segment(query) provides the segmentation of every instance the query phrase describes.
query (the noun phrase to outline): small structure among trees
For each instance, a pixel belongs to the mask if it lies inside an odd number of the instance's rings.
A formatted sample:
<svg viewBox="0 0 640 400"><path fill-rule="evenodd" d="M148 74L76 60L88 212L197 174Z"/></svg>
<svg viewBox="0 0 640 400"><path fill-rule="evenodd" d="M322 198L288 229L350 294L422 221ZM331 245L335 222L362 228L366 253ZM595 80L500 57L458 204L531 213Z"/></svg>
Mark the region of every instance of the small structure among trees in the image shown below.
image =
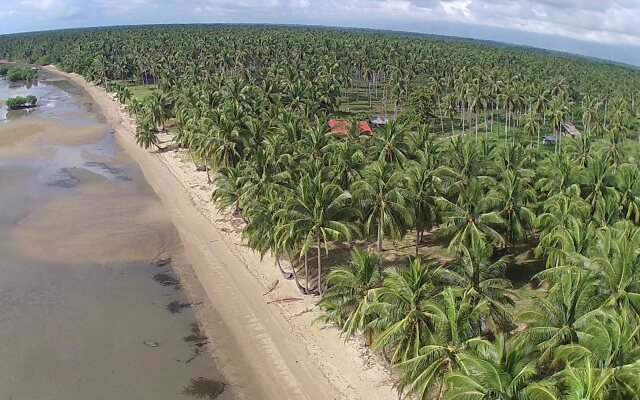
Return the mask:
<svg viewBox="0 0 640 400"><path fill-rule="evenodd" d="M351 127L351 122L344 120L330 119L327 123L332 133L340 135L346 135ZM362 135L373 136L373 130L367 121L363 120L358 122L358 129L360 134Z"/></svg>
<svg viewBox="0 0 640 400"><path fill-rule="evenodd" d="M548 146L555 146L558 141L558 137L556 136L544 136L543 139L543 145Z"/></svg>
<svg viewBox="0 0 640 400"><path fill-rule="evenodd" d="M369 122L375 126L382 126L388 124L389 120L387 116L381 115L372 115L368 118Z"/></svg>
<svg viewBox="0 0 640 400"><path fill-rule="evenodd" d="M566 122L561 125L561 132L566 136L572 137L573 138L577 137L581 135L580 131L571 123L570 122Z"/></svg>

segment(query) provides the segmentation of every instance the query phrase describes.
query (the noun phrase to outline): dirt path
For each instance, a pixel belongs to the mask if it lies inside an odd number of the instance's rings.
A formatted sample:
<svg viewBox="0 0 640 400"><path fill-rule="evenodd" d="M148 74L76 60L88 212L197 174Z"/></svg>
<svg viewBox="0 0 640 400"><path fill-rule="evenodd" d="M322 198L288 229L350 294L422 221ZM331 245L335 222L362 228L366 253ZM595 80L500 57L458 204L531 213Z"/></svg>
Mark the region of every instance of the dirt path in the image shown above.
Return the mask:
<svg viewBox="0 0 640 400"><path fill-rule="evenodd" d="M303 298L291 283L283 280L270 258L263 260L242 244L237 227L225 213L220 212L208 201L211 191L204 175L181 161L178 153L152 154L136 146L134 138L134 121L120 109L120 105L103 89L88 83L79 75L62 73L53 67L45 67L47 71L62 75L87 90L113 128L118 142L140 166L148 182L172 214L172 218L184 245L186 254L198 278L218 315L211 323L208 333L214 344L213 355L224 362L220 367L234 386L246 389L243 398L262 399L397 399L388 372L372 359L366 348L355 342L344 343L337 329L312 323L319 313L312 297ZM226 346L215 347L215 336L226 333ZM264 295L277 278L281 281L269 295ZM295 298L293 302L277 302L286 298Z"/></svg>

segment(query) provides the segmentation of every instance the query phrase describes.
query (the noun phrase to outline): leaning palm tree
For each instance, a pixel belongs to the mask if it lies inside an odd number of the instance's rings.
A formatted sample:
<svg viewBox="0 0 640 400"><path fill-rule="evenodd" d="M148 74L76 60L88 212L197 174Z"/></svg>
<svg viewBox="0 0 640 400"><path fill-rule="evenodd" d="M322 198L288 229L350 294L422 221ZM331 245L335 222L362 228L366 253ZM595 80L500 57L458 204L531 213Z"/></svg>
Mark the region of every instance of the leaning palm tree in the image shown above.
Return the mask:
<svg viewBox="0 0 640 400"><path fill-rule="evenodd" d="M412 208L410 202L410 193L405 187L405 175L391 164L377 161L363 170L363 179L354 183L352 189L354 197L364 211L365 225L365 231L370 233L376 231L377 247L378 253L383 250L383 240L385 236L397 239L402 237L413 220Z"/></svg>
<svg viewBox="0 0 640 400"><path fill-rule="evenodd" d="M359 331L366 328L371 319L371 314L367 311L372 296L370 296L371 290L380 287L382 283L381 262L380 256L356 248L352 251L350 260L348 264L335 267L326 277L328 289L324 292L321 300L318 305L324 310L324 320L333 322L340 326L347 339L351 337ZM369 344L372 339L372 332L369 328L365 333Z"/></svg>
<svg viewBox="0 0 640 400"><path fill-rule="evenodd" d="M243 238L247 240L249 246L254 250L259 252L262 259L268 252L274 257L276 265L285 279L290 279L294 278L299 289L301 288L296 269L294 264L292 267L292 272L285 272L281 264L281 258L287 254L287 248L283 243L278 236L279 228L282 222L278 215L278 210L283 206L287 198L277 191L269 191L265 196L253 203L249 204L245 212L249 221L243 229L242 234Z"/></svg>
<svg viewBox="0 0 640 400"><path fill-rule="evenodd" d="M150 122L147 118L143 117L138 120L135 136L136 143L141 147L145 149L150 149L152 146L159 150L159 145L158 130L154 124Z"/></svg>
<svg viewBox="0 0 640 400"><path fill-rule="evenodd" d="M321 261L322 255L321 248L324 243L325 252L328 252L328 242L343 238L350 241L355 229L354 221L359 215L359 211L350 205L352 196L349 192L343 190L337 185L326 182L320 172L313 178L307 176L300 181L297 189L293 193L285 208L281 209L282 217L285 222L283 226L285 237L300 237L301 247L300 253L302 257L307 253L311 246L315 245L317 253L317 292L322 295L322 266Z"/></svg>
<svg viewBox="0 0 640 400"><path fill-rule="evenodd" d="M239 168L233 167L220 169L213 180L215 187L215 189L212 194L211 198L219 207L224 208L232 207L235 215L241 216L242 212L241 198L245 190L245 185L242 179L242 172Z"/></svg>

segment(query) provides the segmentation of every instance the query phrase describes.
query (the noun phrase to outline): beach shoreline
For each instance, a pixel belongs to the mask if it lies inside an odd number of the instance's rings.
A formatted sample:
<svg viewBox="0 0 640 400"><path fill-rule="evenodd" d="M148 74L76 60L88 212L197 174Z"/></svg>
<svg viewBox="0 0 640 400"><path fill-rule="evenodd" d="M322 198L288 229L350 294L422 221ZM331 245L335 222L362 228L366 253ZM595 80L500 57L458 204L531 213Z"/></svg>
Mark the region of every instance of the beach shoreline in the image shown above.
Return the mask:
<svg viewBox="0 0 640 400"><path fill-rule="evenodd" d="M245 245L241 239L239 221L226 212L218 210L209 200L212 188L207 182L206 173L196 171L193 165L183 162L179 151L154 153L141 149L135 142L135 121L113 97L102 88L86 82L80 75L65 73L51 66L42 68L50 73L64 77L85 90L97 105L112 128L119 146L138 163L147 181L170 212L184 246L187 258L215 311L215 317L202 316L204 329L212 340L212 355L221 362L220 369L234 386L247 388L242 398L252 399L251 386L265 398L336 399L397 399L391 375L371 354L359 339L345 343L336 327L312 323L319 315L315 297L301 295L293 284L283 279L270 257L261 258ZM224 333L233 336L233 345L217 348L215 336ZM241 359L247 368L234 367L234 360ZM267 293L277 280L274 291ZM168 140L171 136L163 135L162 140Z"/></svg>

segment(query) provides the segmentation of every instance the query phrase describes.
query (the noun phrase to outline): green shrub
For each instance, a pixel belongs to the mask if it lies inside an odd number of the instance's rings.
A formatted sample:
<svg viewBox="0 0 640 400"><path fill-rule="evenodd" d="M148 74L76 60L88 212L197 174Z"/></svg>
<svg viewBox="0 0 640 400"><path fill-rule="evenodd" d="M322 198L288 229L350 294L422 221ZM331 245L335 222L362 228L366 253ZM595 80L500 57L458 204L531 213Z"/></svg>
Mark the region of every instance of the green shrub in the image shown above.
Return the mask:
<svg viewBox="0 0 640 400"><path fill-rule="evenodd" d="M12 82L22 81L35 79L38 75L38 71L27 68L1 67L7 71L3 74L1 69L0 71L0 75L6 75L8 80Z"/></svg>
<svg viewBox="0 0 640 400"><path fill-rule="evenodd" d="M6 101L6 105L9 110L17 110L15 109L34 107L37 102L37 98L32 95L27 96L18 96L10 98Z"/></svg>

